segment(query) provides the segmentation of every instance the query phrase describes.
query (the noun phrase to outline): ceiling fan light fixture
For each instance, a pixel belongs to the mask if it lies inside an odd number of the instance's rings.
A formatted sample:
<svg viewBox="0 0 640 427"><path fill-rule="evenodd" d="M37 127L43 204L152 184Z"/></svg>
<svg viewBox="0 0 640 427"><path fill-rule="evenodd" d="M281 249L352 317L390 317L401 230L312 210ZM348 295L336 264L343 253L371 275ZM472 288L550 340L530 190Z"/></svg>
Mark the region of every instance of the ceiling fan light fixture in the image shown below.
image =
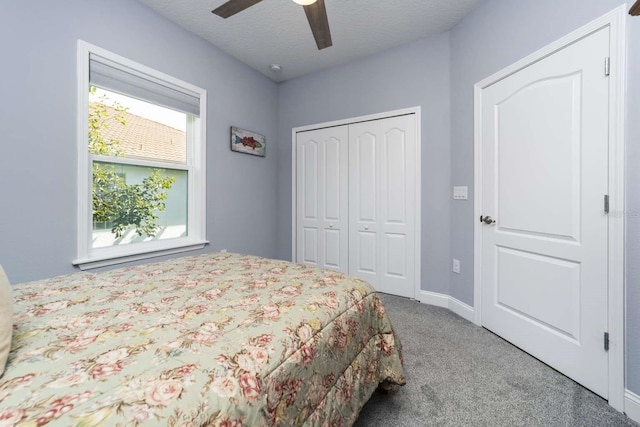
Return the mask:
<svg viewBox="0 0 640 427"><path fill-rule="evenodd" d="M332 46L331 35L324 0L293 0L297 5L302 5L318 49L319 50ZM262 1L263 0L229 0L211 12L223 18L228 18Z"/></svg>

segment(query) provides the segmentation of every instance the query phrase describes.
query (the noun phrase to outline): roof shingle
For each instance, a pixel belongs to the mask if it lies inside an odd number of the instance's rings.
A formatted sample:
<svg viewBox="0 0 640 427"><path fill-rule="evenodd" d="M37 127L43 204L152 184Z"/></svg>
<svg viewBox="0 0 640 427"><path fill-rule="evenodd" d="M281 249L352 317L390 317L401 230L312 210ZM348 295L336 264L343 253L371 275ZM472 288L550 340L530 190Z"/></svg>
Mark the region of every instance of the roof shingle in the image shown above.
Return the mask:
<svg viewBox="0 0 640 427"><path fill-rule="evenodd" d="M123 152L125 157L139 158L143 159L186 164L186 136L184 131L123 111L126 124L122 124L115 119L118 113L113 107L98 103L90 103L89 108L106 108L108 116L105 122L107 127L101 131L103 136L107 141L114 140L119 142L118 148Z"/></svg>

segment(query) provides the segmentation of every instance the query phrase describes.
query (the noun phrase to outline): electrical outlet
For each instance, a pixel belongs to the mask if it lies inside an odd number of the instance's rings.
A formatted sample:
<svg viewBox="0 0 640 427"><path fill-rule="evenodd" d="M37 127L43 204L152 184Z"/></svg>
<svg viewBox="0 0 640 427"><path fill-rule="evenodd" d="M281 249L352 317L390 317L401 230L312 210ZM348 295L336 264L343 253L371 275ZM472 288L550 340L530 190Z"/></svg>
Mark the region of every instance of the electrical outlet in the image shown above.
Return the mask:
<svg viewBox="0 0 640 427"><path fill-rule="evenodd" d="M222 253L226 253L227 251L227 249L221 249L220 252Z"/></svg>
<svg viewBox="0 0 640 427"><path fill-rule="evenodd" d="M452 269L454 273L459 274L460 274L460 261L457 259L453 259L453 267Z"/></svg>

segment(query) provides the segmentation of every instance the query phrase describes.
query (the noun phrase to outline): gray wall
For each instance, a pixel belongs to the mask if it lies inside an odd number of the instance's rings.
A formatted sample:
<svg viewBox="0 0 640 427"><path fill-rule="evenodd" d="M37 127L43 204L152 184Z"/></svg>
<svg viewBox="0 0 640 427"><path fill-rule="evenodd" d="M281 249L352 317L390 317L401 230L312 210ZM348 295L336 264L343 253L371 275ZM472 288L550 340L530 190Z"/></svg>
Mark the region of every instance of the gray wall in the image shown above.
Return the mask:
<svg viewBox="0 0 640 427"><path fill-rule="evenodd" d="M451 115L453 124L451 133L452 183L473 186L473 85L477 82L578 28L620 5L621 0L546 0L530 1L492 0L483 2L477 9L450 32L451 50ZM640 18L631 18L627 19L628 31L628 75L626 139L627 143L627 250L626 289L627 305L626 340L627 388L640 394L640 262L640 168L635 166L640 160L640 147L637 142L640 137L640 92ZM462 275L450 275L451 295L469 304L473 305L473 202L466 204L452 203L451 244L451 255L460 259L464 267Z"/></svg>
<svg viewBox="0 0 640 427"><path fill-rule="evenodd" d="M448 33L423 39L355 62L282 83L279 91L278 128L279 140L278 205L280 210L278 226L278 257L291 260L291 187L291 129L296 127L415 106L422 106L421 128L422 141L422 289L448 294L449 246L449 178L450 174L449 119L449 43Z"/></svg>
<svg viewBox="0 0 640 427"><path fill-rule="evenodd" d="M81 39L204 88L208 90L207 147L207 238L212 242L204 251L226 249L275 257L277 204L274 195L276 180L277 160L275 148L263 158L230 152L230 126L235 125L265 134L268 142L276 142L278 86L267 78L135 1L128 0L90 1L82 0L48 1L2 1L0 9L0 50L2 57L0 88L0 203L0 260L12 282L21 282L75 271L70 262L76 258L76 126L77 116L76 93L76 39Z"/></svg>

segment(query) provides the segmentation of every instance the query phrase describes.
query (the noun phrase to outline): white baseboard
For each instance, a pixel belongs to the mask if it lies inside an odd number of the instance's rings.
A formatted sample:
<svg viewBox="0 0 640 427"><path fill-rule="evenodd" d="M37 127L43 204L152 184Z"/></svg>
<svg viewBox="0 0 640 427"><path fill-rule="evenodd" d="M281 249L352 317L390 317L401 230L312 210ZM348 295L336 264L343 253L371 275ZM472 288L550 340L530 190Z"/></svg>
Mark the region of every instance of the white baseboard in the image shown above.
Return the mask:
<svg viewBox="0 0 640 427"><path fill-rule="evenodd" d="M625 390L624 405L624 411L627 416L631 419L637 422L640 422L640 396L628 390Z"/></svg>
<svg viewBox="0 0 640 427"><path fill-rule="evenodd" d="M420 292L420 302L426 304L447 308L448 309L465 319L471 322L474 322L474 308L450 296L443 294L422 290Z"/></svg>

